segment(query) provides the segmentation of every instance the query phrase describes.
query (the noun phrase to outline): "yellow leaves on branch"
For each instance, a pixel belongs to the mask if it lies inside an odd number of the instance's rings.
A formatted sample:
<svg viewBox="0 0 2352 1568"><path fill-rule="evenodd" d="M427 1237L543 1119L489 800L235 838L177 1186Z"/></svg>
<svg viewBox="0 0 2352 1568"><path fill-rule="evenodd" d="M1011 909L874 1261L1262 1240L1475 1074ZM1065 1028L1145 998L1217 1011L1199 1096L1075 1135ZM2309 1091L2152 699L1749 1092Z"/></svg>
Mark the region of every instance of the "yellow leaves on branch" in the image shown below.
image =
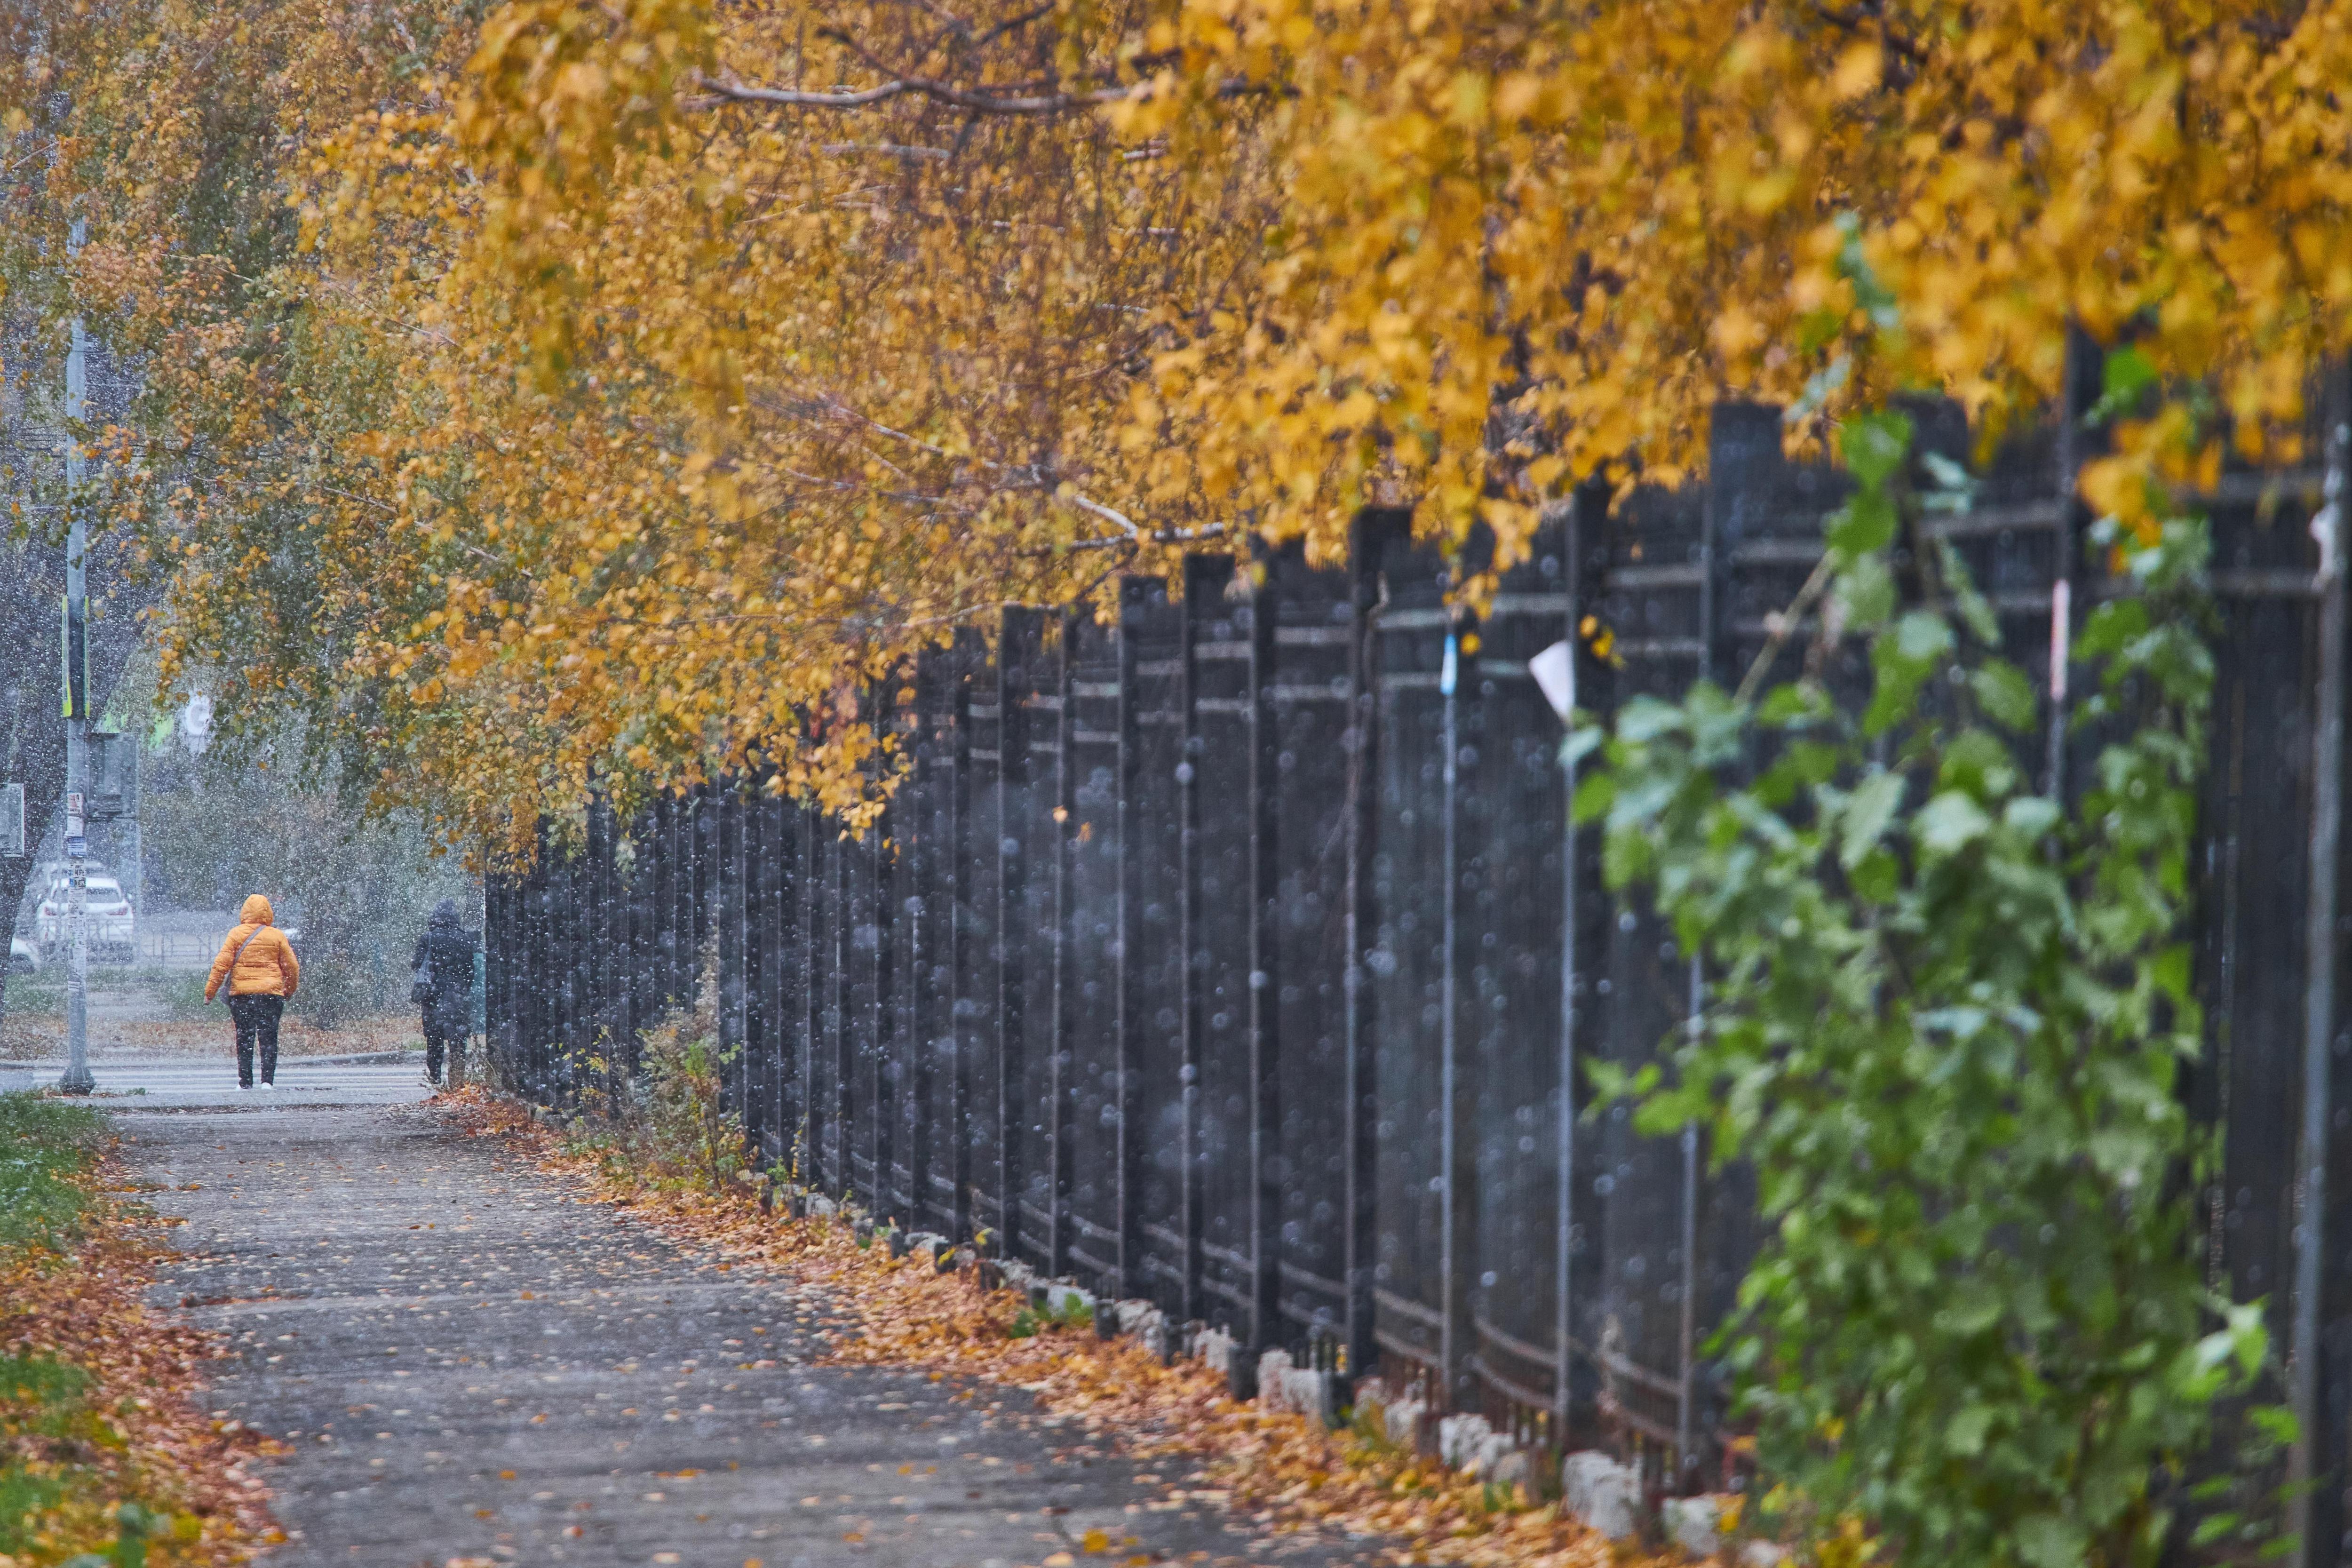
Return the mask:
<svg viewBox="0 0 2352 1568"><path fill-rule="evenodd" d="M1948 391L1995 423L2055 395L2070 319L2105 341L2136 340L2164 377L2214 386L2250 452L2296 427L2315 362L2344 345L2352 268L2343 246L2352 121L2322 85L2348 64L2346 6L1996 0L1992 5L1609 4L1578 8L1245 0L1186 7L1164 38L1186 50L1192 95L1121 110L1139 135L1216 111L1234 74L1287 95L1265 128L1285 208L1255 311L1161 362L1159 396L1197 417L1205 448L1163 454L1165 468L1202 468L1234 500L1307 530L1336 531L1370 479L1416 499L1456 531L1482 514L1508 538L1564 479L1623 464L1670 479L1703 455L1706 405L1727 393L1794 402L1843 350L1853 366L1831 409L1913 385ZM1862 318L1844 262L1842 215L1858 222L1862 258L1896 303L1897 331Z"/></svg>
<svg viewBox="0 0 2352 1568"><path fill-rule="evenodd" d="M1589 475L1676 479L1702 460L1708 406L1727 395L1801 403L1822 418L1902 389L1949 392L1991 429L2056 394L2068 323L2137 347L2164 382L2206 388L2221 423L2170 415L2132 433L2086 485L2112 510L2212 465L2217 427L2248 453L2292 459L2314 367L2347 340L2352 0L1599 0L1576 6L1498 0L986 0L933 12L861 3L514 0L478 25L451 1L245 0L228 12L131 0L94 21L55 0L57 48L36 88L75 93L67 171L41 198L94 213L79 287L154 368L151 471L185 504L148 509L189 544L173 668L267 667L268 685L479 832L574 805L592 778L639 789L759 758L785 786L846 808L891 767L887 745L845 698L1005 603L1066 604L1195 540L1253 531L1335 558L1360 503L1411 503L1426 535L1454 543L1484 522L1512 560L1547 502Z"/></svg>

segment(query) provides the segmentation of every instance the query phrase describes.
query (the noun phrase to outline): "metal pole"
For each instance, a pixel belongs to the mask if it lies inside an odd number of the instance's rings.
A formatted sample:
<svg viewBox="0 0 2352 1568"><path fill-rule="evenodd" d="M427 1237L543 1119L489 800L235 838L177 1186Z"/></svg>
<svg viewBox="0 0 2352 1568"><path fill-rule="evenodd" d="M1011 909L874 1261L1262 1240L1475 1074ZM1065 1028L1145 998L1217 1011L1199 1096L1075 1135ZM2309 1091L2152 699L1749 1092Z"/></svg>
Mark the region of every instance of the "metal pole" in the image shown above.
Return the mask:
<svg viewBox="0 0 2352 1568"><path fill-rule="evenodd" d="M1561 854L1561 943L1559 971L1559 1029L1556 1137L1556 1196L1554 1442L1565 1454L1570 1441L1573 1377L1572 1247L1574 1233L1575 1086L1577 842L1573 814L1578 772L1572 756L1564 745L1561 757L1564 789ZM1580 578L1580 519L1572 501L1564 519L1565 537L1561 552L1567 606L1563 618L1568 677L1563 730L1573 733Z"/></svg>
<svg viewBox="0 0 2352 1568"><path fill-rule="evenodd" d="M2335 1559L2313 1540L2318 1457L2321 1261L2326 1246L2331 1056L2335 1010L2334 980L2344 731L2346 622L2342 574L2342 516L2347 453L2352 433L2340 416L2330 434L2326 477L2326 503L2310 524L2318 550L2319 665L2314 747L2313 816L2310 836L2300 1160L2301 1173L2289 1371L2290 1402L2297 1430L2290 1453L2288 1483L2302 1543L2301 1558L2307 1565Z"/></svg>
<svg viewBox="0 0 2352 1568"><path fill-rule="evenodd" d="M1458 917L1457 905L1459 755L1458 636L1448 631L1439 680L1442 704L1441 886L1440 1108L1441 1276L1440 1363L1444 1409L1461 1410L1470 1342L1467 1247L1472 1243L1462 1224L1464 1158L1462 1124L1465 1112L1458 1026Z"/></svg>
<svg viewBox="0 0 2352 1568"><path fill-rule="evenodd" d="M89 1094L95 1087L88 1058L87 839L84 812L88 788L88 648L85 559L87 544L81 490L84 480L84 456L77 429L85 414L87 340L82 319L78 314L70 321L65 414L68 425L65 452L68 531L67 548L64 645L67 666L64 686L67 752L65 847L69 881L66 918L68 951L67 995L68 1065L58 1087L67 1094ZM78 253L85 235L83 221L74 220L68 254Z"/></svg>
<svg viewBox="0 0 2352 1568"><path fill-rule="evenodd" d="M1686 1121L1680 1133L1681 1160L1679 1352L1675 1463L1677 1482L1688 1477L1695 1468L1695 1445L1696 1325L1696 1310L1698 1185L1700 1179L1697 1124ZM1701 959L1694 955L1688 969L1688 1034L1695 1046L1704 1031L1705 981Z"/></svg>

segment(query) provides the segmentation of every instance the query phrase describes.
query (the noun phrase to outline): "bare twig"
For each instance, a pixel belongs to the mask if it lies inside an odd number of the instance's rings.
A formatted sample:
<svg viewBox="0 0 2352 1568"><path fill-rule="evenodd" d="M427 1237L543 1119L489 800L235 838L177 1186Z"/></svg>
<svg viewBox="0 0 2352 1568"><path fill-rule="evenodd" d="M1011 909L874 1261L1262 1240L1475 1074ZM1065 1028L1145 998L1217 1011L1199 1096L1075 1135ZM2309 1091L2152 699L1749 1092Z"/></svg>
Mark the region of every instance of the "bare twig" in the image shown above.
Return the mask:
<svg viewBox="0 0 2352 1568"><path fill-rule="evenodd" d="M950 159L953 153L949 149L887 143L827 142L821 145L827 153L837 155L869 153L943 161Z"/></svg>
<svg viewBox="0 0 2352 1568"><path fill-rule="evenodd" d="M1139 541L1142 531L1134 521L1123 514L1072 489L1064 499L1079 510L1111 522L1121 529L1129 541Z"/></svg>
<svg viewBox="0 0 2352 1568"><path fill-rule="evenodd" d="M1778 655L1813 603L1832 579L1835 552L1826 552L1786 610L1781 612L1734 695L1735 705L1743 705L1749 701L1764 679Z"/></svg>
<svg viewBox="0 0 2352 1568"><path fill-rule="evenodd" d="M1145 86L1034 95L1003 96L929 78L902 78L863 89L808 90L771 88L744 83L733 78L702 77L698 80L709 99L693 103L733 101L788 107L835 109L864 108L906 95L921 96L979 114L1018 115L1049 115L1097 107L1135 98Z"/></svg>

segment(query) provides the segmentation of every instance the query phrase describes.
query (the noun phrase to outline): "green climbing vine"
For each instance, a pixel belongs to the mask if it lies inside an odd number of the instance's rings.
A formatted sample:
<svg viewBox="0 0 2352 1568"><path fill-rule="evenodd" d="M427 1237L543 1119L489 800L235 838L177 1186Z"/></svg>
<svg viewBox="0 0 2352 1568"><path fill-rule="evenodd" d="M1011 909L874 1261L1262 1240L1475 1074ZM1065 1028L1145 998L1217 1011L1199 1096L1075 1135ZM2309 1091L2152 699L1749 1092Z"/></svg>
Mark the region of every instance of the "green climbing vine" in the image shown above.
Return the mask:
<svg viewBox="0 0 2352 1568"><path fill-rule="evenodd" d="M1679 703L1641 699L1569 743L1605 755L1577 793L1578 820L1603 823L1608 885L1649 898L1709 979L1704 1016L1637 1074L1594 1073L1602 1098L1633 1096L1644 1131L1707 1127L1715 1160L1752 1163L1768 1233L1722 1342L1758 1443L1761 1512L1785 1532L1892 1563L2115 1568L2152 1559L2173 1524L2174 1476L2210 1440L2216 1400L2247 1388L2268 1352L2257 1309L2214 1301L2202 1282L2189 1200L2216 1149L2186 1118L2176 1079L2199 1048L2200 1018L2182 931L2210 673L2202 521L2183 517L2117 555L2137 589L2092 610L2074 651L2096 681L2074 721L2097 747L2071 806L2037 791L2042 718L2033 684L2001 654L1993 614L1956 551L1922 525L1961 479L1955 466L1915 453L1909 420L1886 411L1843 426L1838 447L1855 489L1827 526L1828 558L1789 617L1815 627L1802 676L1767 686L1761 666L1737 694L1703 681ZM1842 660L1867 698L1839 702L1832 687Z"/></svg>

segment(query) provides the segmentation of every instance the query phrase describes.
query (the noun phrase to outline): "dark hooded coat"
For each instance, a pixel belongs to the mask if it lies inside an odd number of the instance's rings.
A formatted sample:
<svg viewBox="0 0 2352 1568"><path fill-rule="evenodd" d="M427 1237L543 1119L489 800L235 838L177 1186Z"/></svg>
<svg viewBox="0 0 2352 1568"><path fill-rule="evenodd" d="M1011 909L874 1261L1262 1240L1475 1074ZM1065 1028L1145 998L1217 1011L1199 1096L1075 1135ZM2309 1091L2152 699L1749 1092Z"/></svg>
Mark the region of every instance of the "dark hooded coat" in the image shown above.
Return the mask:
<svg viewBox="0 0 2352 1568"><path fill-rule="evenodd" d="M455 900L443 899L431 913L425 931L417 939L411 966L425 984L426 995L422 1005L426 1033L437 1037L462 1036L470 1032L477 936L462 928Z"/></svg>

